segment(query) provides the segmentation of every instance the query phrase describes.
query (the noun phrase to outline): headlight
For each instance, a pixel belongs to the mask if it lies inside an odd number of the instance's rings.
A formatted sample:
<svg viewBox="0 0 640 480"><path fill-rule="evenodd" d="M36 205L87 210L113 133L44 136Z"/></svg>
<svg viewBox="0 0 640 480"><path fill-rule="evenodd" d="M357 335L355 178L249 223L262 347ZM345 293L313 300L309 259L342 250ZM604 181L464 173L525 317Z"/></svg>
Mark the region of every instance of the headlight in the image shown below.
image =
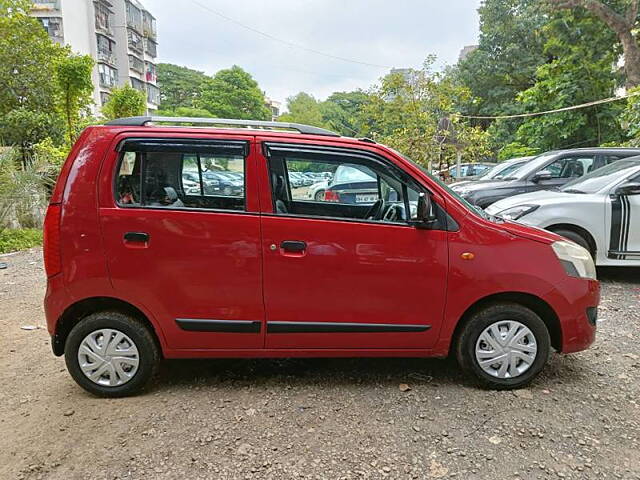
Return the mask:
<svg viewBox="0 0 640 480"><path fill-rule="evenodd" d="M551 245L558 258L562 264L567 274L574 277L581 278L596 279L596 271L592 256L588 250L570 241L556 241Z"/></svg>
<svg viewBox="0 0 640 480"><path fill-rule="evenodd" d="M522 205L508 208L497 213L497 216L501 217L506 220L515 221L528 214L531 213L539 208L539 205Z"/></svg>

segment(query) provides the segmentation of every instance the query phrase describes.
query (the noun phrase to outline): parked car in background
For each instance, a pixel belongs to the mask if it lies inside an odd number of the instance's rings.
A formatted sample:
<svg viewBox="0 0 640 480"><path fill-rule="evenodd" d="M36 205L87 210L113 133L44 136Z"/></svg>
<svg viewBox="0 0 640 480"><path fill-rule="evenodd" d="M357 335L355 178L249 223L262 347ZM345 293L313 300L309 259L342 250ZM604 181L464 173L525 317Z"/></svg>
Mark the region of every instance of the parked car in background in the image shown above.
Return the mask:
<svg viewBox="0 0 640 480"><path fill-rule="evenodd" d="M530 160L534 158L533 156L528 156L526 157L520 157L506 160L486 170L481 174L466 178L465 180L455 182L449 185L454 191L469 183L481 181L485 182L493 180L500 180L512 175Z"/></svg>
<svg viewBox="0 0 640 480"><path fill-rule="evenodd" d="M315 183L309 187L307 195L309 199L312 199L318 201L323 201L325 196L325 192L328 186L329 182L328 180L322 180L316 183Z"/></svg>
<svg viewBox="0 0 640 480"><path fill-rule="evenodd" d="M496 215L508 220L547 229L565 237L584 247L594 256L596 265L609 266L640 266L640 157L630 157L605 166L567 184L557 191L539 191L507 198L493 204L486 209L487 214Z"/></svg>
<svg viewBox="0 0 640 480"><path fill-rule="evenodd" d="M471 204L484 208L499 200L519 194L540 190L551 190L556 189L577 178L581 177L590 172L621 159L640 154L640 148L581 148L577 149L553 151L537 156L510 176L499 180L487 182L477 182L465 185L457 189L457 193Z"/></svg>
<svg viewBox="0 0 640 480"><path fill-rule="evenodd" d="M324 200L330 202L361 204L374 204L379 198L377 181L375 177L375 173L365 167L358 167L347 165L339 165L335 172L325 191Z"/></svg>
<svg viewBox="0 0 640 480"><path fill-rule="evenodd" d="M461 163L459 172L457 164L443 170L437 172L435 173L445 180L449 178L460 179L464 179L480 175L497 164L493 163L482 162L478 163Z"/></svg>
<svg viewBox="0 0 640 480"><path fill-rule="evenodd" d="M225 175L225 172L213 171L202 172L204 187L204 193L208 195L213 195L219 193L225 196L239 196L243 195L244 186L244 182L237 179L231 176Z"/></svg>

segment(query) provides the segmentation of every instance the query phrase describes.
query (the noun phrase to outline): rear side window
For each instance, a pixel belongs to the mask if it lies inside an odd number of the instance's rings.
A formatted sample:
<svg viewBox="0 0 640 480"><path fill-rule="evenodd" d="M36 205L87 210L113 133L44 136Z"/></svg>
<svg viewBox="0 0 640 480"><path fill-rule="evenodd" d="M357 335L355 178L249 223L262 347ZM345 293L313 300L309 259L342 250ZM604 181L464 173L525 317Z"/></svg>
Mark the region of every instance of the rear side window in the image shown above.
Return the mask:
<svg viewBox="0 0 640 480"><path fill-rule="evenodd" d="M133 140L123 145L115 185L116 204L123 207L141 207L183 209L195 208L200 209L231 210L244 211L246 206L245 195L245 166L246 148L242 142L233 142L227 145L220 142L213 144L205 142L184 142L161 140Z"/></svg>

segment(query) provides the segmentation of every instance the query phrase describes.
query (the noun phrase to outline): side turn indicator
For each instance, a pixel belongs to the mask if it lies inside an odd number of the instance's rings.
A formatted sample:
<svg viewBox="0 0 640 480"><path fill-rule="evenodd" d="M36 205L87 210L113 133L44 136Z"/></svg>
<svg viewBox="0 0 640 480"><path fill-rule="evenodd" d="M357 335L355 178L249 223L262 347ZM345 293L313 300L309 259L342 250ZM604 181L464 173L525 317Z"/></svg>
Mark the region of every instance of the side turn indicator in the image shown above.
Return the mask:
<svg viewBox="0 0 640 480"><path fill-rule="evenodd" d="M469 252L465 252L460 255L460 257L464 260L473 260L475 256L473 253Z"/></svg>

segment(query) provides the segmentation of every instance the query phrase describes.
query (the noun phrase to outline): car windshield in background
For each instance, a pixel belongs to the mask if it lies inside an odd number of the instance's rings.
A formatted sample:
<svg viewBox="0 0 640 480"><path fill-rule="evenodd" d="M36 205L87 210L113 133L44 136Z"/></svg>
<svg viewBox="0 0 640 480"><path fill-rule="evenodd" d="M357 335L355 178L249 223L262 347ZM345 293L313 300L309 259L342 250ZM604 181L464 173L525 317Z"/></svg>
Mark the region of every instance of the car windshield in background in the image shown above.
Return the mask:
<svg viewBox="0 0 640 480"><path fill-rule="evenodd" d="M595 193L605 188L628 173L629 169L637 170L640 169L640 157L634 157L629 159L619 160L606 166L591 172L582 177L572 181L563 186L560 190L566 193L571 193L586 194Z"/></svg>
<svg viewBox="0 0 640 480"><path fill-rule="evenodd" d="M356 168L345 166L340 166L336 171L334 183L351 182L366 182L375 181L375 178L360 170Z"/></svg>
<svg viewBox="0 0 640 480"><path fill-rule="evenodd" d="M503 178L504 179L522 180L526 178L530 175L538 170L550 160L558 155L557 151L551 153L543 154L536 157L531 160L511 175Z"/></svg>
<svg viewBox="0 0 640 480"><path fill-rule="evenodd" d="M484 174L482 175L482 179L501 179L506 178L512 176L522 167L526 164L526 160L522 162L518 162L506 165L499 165L490 170L486 175Z"/></svg>

